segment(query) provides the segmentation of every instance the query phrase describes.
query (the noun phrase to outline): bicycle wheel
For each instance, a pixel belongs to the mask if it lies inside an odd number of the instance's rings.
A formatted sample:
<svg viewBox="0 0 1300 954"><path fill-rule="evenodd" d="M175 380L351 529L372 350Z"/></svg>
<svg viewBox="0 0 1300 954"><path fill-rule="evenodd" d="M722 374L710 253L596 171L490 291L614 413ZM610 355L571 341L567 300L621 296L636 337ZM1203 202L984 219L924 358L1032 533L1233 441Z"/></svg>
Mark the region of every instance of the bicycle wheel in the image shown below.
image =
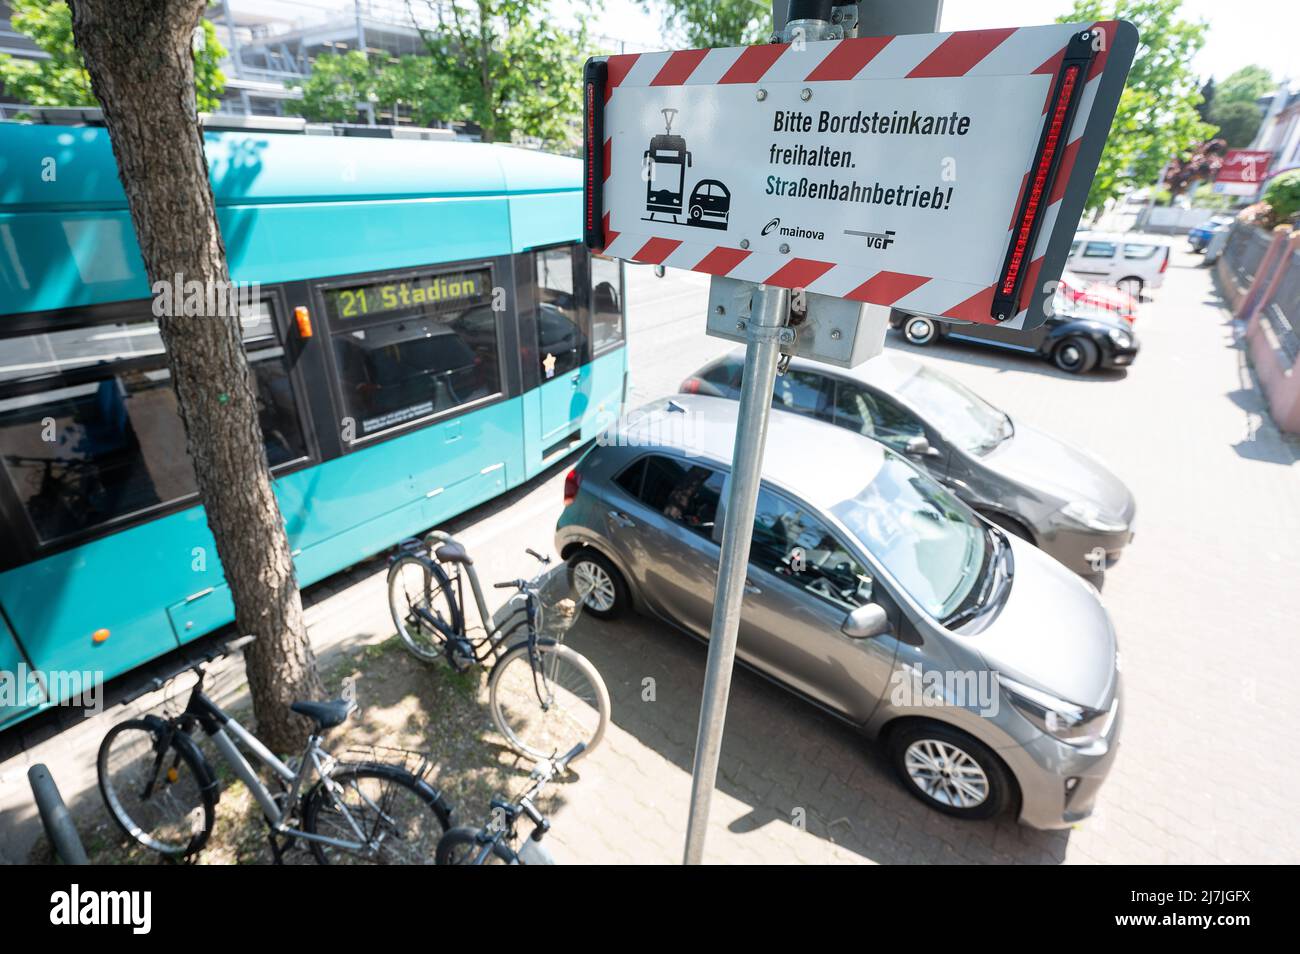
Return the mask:
<svg viewBox="0 0 1300 954"><path fill-rule="evenodd" d="M443 569L434 562L414 554L404 554L393 562L388 572L388 591L391 615L398 634L410 652L425 662L435 661L441 656L448 636L462 633L464 629L462 613L449 579Z"/></svg>
<svg viewBox="0 0 1300 954"><path fill-rule="evenodd" d="M100 745L97 760L99 789L111 817L128 836L147 848L170 857L185 857L200 850L210 835L214 819L215 785L207 764L187 736L175 734L163 750L168 725L157 717L122 722L111 729Z"/></svg>
<svg viewBox="0 0 1300 954"><path fill-rule="evenodd" d="M323 783L318 783L306 797L303 812L303 831L343 842L340 846L307 840L319 864L433 864L437 845L450 823L450 812L438 792L414 774L392 765L366 764L340 768L330 776L336 786L332 794Z"/></svg>
<svg viewBox="0 0 1300 954"><path fill-rule="evenodd" d="M469 826L460 826L450 830L439 840L436 850L436 865L512 864L516 862L515 853L501 840L496 841L485 855L484 846L478 839L479 829Z"/></svg>
<svg viewBox="0 0 1300 954"><path fill-rule="evenodd" d="M609 719L610 704L608 691L596 668L582 655L565 645L549 640L537 640L538 669L534 670L527 643L521 643L508 650L497 663L489 677L490 711L496 727L517 752L537 760L563 755L581 741L587 747L578 757L588 755L601 741Z"/></svg>

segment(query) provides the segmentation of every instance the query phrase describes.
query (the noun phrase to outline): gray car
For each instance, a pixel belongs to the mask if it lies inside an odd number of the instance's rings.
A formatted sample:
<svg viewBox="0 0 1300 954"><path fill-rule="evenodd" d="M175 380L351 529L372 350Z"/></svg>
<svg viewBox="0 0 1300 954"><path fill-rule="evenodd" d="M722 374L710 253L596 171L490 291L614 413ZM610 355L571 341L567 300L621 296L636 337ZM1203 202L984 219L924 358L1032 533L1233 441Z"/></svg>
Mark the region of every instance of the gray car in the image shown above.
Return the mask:
<svg viewBox="0 0 1300 954"><path fill-rule="evenodd" d="M913 460L970 506L1011 533L1040 547L1077 573L1099 574L1116 562L1133 535L1135 501L1128 488L1093 456L1012 418L949 376L911 359L883 354L850 371L796 358L778 382L773 406L817 418L874 438ZM684 381L681 391L738 399L744 352L737 351L711 362Z"/></svg>
<svg viewBox="0 0 1300 954"><path fill-rule="evenodd" d="M794 414L772 415L743 605L738 655L741 662L880 740L905 789L939 811L966 818L986 818L1007 810L1038 828L1064 828L1088 815L1112 762L1120 728L1120 685L1115 633L1095 589L1035 548L993 526L896 452L833 426ZM606 433L569 474L555 542L581 586L590 587L589 611L605 619L635 608L703 639L709 634L738 403L717 398L682 395L647 406Z"/></svg>

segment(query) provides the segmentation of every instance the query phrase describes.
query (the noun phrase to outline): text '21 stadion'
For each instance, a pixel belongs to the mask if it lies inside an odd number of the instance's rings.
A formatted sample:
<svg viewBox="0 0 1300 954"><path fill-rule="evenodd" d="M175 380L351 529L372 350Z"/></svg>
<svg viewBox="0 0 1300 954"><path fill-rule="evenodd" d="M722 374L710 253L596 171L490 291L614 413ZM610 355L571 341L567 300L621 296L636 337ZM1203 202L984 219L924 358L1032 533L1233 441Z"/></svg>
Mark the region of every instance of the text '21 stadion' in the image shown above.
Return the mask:
<svg viewBox="0 0 1300 954"><path fill-rule="evenodd" d="M1127 21L1109 21L963 32L869 37L609 57L588 62L585 78L586 241L611 256L806 291L956 320L1034 327L1045 320L1053 284L1059 277L1136 48L1137 32Z"/></svg>

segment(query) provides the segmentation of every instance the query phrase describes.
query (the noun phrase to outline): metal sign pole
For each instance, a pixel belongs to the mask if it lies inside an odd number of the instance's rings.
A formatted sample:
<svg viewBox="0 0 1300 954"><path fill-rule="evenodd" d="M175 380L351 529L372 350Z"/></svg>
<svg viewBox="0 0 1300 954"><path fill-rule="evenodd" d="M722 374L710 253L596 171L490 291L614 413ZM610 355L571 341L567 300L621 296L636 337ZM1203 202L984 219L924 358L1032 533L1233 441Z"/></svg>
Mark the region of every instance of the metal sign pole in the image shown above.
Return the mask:
<svg viewBox="0 0 1300 954"><path fill-rule="evenodd" d="M746 356L714 608L696 744L684 864L701 864L712 795L715 785L732 676L767 430L783 334L789 337L790 290L758 284L753 293L747 332ZM787 19L784 0L773 0L774 20L787 43L796 29L807 40L820 39L831 26L832 0L790 0ZM894 19L877 15L871 25L878 30L900 27L897 32L910 32L916 25L881 21ZM914 5L932 13L936 30L941 0L924 0Z"/></svg>
<svg viewBox="0 0 1300 954"><path fill-rule="evenodd" d="M727 508L694 761L691 800L684 859L685 864L701 863L711 799L715 783L733 668L743 594L771 403L780 351L780 337L789 315L790 290L772 286L758 286L752 305Z"/></svg>

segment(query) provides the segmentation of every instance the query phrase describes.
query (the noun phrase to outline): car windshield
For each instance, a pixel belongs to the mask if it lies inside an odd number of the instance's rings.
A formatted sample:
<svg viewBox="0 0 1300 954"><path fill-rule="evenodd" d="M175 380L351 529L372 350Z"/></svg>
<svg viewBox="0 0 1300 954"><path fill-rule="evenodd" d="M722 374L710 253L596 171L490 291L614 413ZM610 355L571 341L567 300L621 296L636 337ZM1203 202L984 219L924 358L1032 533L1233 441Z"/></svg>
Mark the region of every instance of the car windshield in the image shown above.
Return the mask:
<svg viewBox="0 0 1300 954"><path fill-rule="evenodd" d="M881 466L869 484L858 493L830 510L927 613L942 621L953 615L972 594L992 554L990 540L978 518L956 497L894 453L886 451Z"/></svg>
<svg viewBox="0 0 1300 954"><path fill-rule="evenodd" d="M1013 428L1009 417L952 378L941 372L922 367L898 388L898 395L937 427L946 439L968 452L979 455L985 454L1012 435Z"/></svg>

